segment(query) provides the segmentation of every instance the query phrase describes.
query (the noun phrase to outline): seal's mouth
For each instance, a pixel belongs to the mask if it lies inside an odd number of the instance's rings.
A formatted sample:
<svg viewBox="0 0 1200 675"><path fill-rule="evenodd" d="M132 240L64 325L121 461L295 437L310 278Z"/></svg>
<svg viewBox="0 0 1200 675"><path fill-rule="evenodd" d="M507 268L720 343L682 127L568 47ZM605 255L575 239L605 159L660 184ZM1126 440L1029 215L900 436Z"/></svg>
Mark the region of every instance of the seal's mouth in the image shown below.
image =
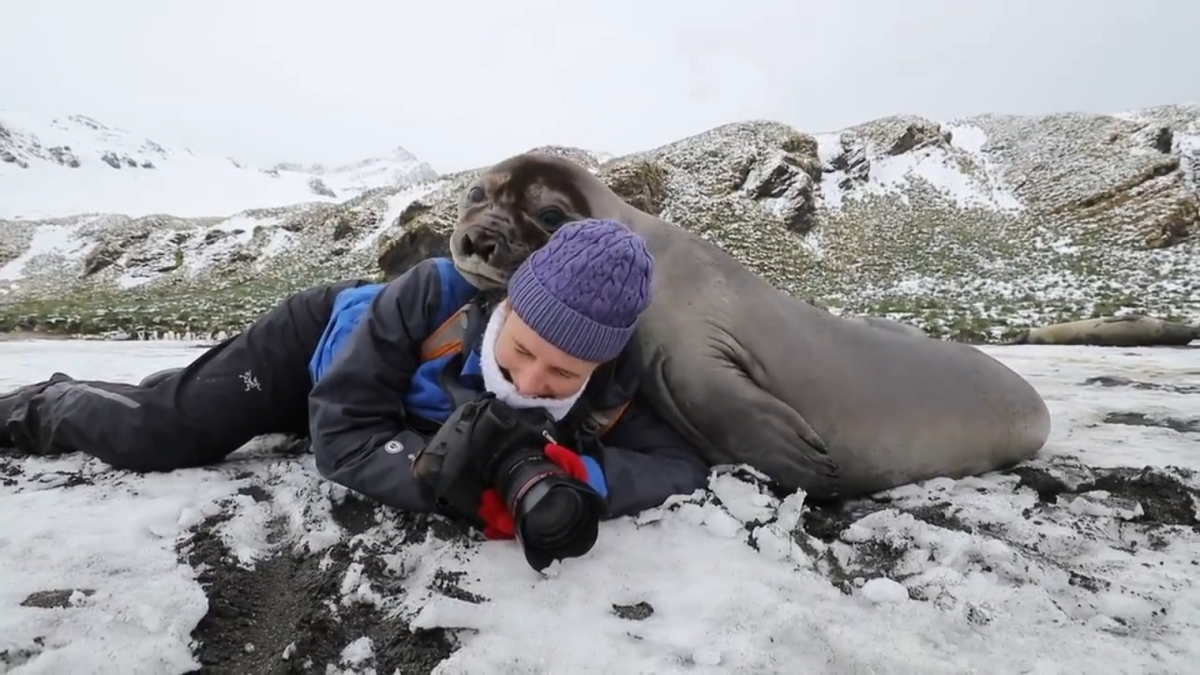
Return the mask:
<svg viewBox="0 0 1200 675"><path fill-rule="evenodd" d="M457 229L450 237L449 246L452 260L459 271L472 285L482 290L488 290L506 287L511 276L521 262L515 260L510 248L502 236L482 226Z"/></svg>

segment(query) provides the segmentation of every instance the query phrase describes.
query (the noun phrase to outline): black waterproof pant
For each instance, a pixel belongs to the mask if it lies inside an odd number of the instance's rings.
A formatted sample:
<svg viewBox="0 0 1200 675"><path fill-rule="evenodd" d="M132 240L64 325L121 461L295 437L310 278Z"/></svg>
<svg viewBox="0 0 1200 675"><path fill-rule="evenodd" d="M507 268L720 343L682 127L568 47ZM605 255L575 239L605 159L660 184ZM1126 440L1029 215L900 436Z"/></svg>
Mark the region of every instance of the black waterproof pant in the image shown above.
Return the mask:
<svg viewBox="0 0 1200 675"><path fill-rule="evenodd" d="M125 383L67 380L50 385L10 412L8 423L18 449L31 454L55 454L80 451L119 468L141 472L161 471L215 464L258 435L275 433L308 436L307 395L312 387L307 365L329 320L336 295L344 289L371 282L354 280L311 288L290 296L244 331L208 349L185 368L148 387Z"/></svg>

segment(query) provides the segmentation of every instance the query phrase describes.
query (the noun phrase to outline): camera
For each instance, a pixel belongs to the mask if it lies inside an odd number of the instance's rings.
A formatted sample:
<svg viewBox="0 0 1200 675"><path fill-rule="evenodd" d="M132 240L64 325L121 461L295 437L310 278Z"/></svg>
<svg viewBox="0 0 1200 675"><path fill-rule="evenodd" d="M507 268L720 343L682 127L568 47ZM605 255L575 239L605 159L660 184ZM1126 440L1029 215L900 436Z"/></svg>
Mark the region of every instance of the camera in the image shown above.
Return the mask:
<svg viewBox="0 0 1200 675"><path fill-rule="evenodd" d="M495 489L514 522L515 535L531 568L541 572L555 560L582 556L591 550L598 537L599 523L607 512L606 500L588 484L569 475L543 453L545 445L554 441L555 421L541 408L515 409L488 393L458 408L413 461L413 474L423 498L448 515L475 520L479 492L489 485Z"/></svg>
<svg viewBox="0 0 1200 675"><path fill-rule="evenodd" d="M590 486L570 476L535 448L527 452L517 452L505 458L496 471L493 484L514 521L516 536L523 549L527 561L533 569L540 571L556 560L582 556L589 552L598 538L599 524L607 508L602 497Z"/></svg>

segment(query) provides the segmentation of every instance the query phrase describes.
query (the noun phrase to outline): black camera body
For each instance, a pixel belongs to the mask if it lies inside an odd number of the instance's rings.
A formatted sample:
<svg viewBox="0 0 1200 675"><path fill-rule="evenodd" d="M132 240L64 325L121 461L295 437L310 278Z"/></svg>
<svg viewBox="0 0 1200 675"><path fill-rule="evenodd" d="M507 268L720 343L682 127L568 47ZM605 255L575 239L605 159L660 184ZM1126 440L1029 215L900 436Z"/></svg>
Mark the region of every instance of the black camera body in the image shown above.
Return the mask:
<svg viewBox="0 0 1200 675"><path fill-rule="evenodd" d="M588 484L569 475L543 453L545 445L553 441L557 426L552 417L541 408L519 409L511 407L489 393L460 407L414 460L414 474L427 498L440 509L474 517L469 507L454 508L458 490L469 493L476 499L482 486L494 487L514 521L516 537L530 566L539 572L556 560L582 556L589 552L598 538L599 524L607 513L607 505L603 497ZM478 476L462 475L470 470L467 459L474 453L481 459Z"/></svg>

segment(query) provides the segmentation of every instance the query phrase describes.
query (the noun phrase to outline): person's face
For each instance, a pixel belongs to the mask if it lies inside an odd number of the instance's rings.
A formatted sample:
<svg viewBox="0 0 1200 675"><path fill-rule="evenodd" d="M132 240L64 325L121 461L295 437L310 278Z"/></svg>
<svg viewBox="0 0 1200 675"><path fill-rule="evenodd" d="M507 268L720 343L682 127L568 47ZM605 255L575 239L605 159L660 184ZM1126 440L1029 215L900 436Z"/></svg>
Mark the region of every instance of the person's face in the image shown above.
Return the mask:
<svg viewBox="0 0 1200 675"><path fill-rule="evenodd" d="M509 307L498 335L495 347L495 355L498 366L523 397L564 399L575 394L585 383L590 375L600 364L579 359L564 352L543 339L518 317Z"/></svg>

